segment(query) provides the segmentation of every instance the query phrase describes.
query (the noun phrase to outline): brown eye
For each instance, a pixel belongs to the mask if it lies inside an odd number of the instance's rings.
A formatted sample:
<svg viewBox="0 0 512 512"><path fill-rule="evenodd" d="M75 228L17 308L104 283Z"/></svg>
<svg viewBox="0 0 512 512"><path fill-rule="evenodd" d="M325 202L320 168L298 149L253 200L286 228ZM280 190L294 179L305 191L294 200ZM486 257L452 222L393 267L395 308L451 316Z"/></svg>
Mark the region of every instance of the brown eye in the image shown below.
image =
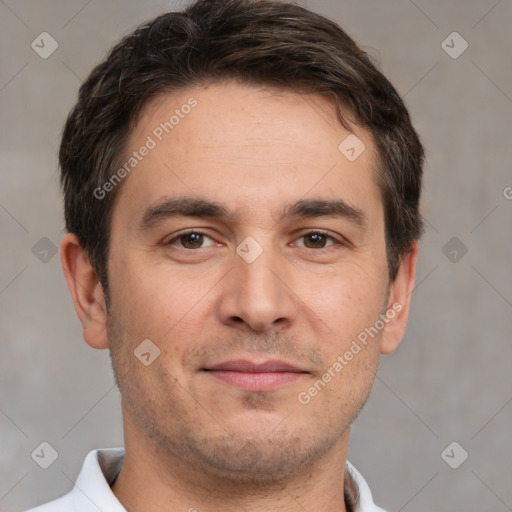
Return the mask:
<svg viewBox="0 0 512 512"><path fill-rule="evenodd" d="M319 231L311 231L300 236L298 240L303 242L296 245L310 249L326 249L334 245L340 245L340 242L334 239L334 237L326 233Z"/></svg>
<svg viewBox="0 0 512 512"><path fill-rule="evenodd" d="M180 242L183 246L188 249L195 249L200 248L203 242L203 235L199 233L193 232L191 233L184 234L179 237Z"/></svg>
<svg viewBox="0 0 512 512"><path fill-rule="evenodd" d="M324 248L328 238L330 238L320 233L309 233L303 237L305 241L305 246L308 248Z"/></svg>
<svg viewBox="0 0 512 512"><path fill-rule="evenodd" d="M165 244L171 246L176 246L179 248L191 250L204 248L213 245L214 241L208 236L198 231L191 231L179 234L174 237Z"/></svg>

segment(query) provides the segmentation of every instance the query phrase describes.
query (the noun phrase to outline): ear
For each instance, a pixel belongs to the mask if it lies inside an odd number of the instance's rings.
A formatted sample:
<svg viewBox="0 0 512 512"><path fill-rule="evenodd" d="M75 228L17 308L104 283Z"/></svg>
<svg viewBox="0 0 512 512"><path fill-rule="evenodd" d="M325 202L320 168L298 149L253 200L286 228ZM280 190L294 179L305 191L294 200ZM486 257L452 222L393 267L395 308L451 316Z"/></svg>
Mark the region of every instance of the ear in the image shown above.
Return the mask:
<svg viewBox="0 0 512 512"><path fill-rule="evenodd" d="M390 288L388 303L388 316L390 319L383 332L381 348L381 354L387 354L392 353L399 345L405 333L409 316L411 297L416 279L416 265L419 248L418 242L414 241L411 250L402 260L396 277ZM390 316L394 313L394 317Z"/></svg>
<svg viewBox="0 0 512 512"><path fill-rule="evenodd" d="M97 275L91 266L87 257L76 236L68 232L62 239L60 247L60 257L66 281L71 294L75 309L83 328L83 336L86 342L92 347L98 349L108 348L108 342L106 328L106 306L102 287Z"/></svg>

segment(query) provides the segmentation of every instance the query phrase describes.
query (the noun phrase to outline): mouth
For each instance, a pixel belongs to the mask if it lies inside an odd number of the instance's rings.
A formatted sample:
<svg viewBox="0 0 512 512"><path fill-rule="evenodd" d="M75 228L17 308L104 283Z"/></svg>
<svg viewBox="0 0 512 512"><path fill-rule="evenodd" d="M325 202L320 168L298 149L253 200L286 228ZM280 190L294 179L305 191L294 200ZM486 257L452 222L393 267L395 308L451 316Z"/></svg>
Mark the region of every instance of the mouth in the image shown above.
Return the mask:
<svg viewBox="0 0 512 512"><path fill-rule="evenodd" d="M286 385L302 379L310 373L286 362L277 360L270 360L260 363L247 360L231 360L201 369L214 379L219 380L229 385L248 391L258 392L275 390Z"/></svg>

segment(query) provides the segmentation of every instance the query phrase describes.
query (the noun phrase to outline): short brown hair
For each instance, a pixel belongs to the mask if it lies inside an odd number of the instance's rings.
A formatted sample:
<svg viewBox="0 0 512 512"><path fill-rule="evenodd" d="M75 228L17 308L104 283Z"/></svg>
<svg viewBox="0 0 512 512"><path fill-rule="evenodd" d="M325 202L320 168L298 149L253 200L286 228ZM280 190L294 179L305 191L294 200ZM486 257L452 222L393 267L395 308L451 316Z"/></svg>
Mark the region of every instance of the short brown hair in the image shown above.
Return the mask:
<svg viewBox="0 0 512 512"><path fill-rule="evenodd" d="M402 257L410 251L412 243L421 236L422 222L419 206L424 150L403 102L392 85L374 65L369 58L337 24L294 3L274 0L196 0L182 12L170 12L142 25L119 42L102 62L96 66L80 88L79 97L65 124L59 153L67 230L76 234L104 288L108 294L107 264L112 211L120 186L99 200L93 191L109 180L120 163L128 136L147 101L159 94L232 78L250 85L268 86L305 93L317 93L331 98L335 103L340 123L346 128L351 128L342 114L342 107L347 108L361 126L369 130L376 144L379 162L376 172L384 206L389 279L394 281Z"/></svg>

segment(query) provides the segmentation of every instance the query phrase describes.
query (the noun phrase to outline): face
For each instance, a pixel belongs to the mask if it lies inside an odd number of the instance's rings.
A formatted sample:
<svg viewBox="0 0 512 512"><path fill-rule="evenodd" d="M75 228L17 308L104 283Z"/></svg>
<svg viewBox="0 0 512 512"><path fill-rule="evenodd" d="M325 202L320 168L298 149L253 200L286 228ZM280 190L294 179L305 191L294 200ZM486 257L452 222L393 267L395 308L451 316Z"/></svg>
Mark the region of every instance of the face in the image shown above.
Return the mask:
<svg viewBox="0 0 512 512"><path fill-rule="evenodd" d="M354 133L367 149L352 162L337 148L349 134L338 122L333 105L323 97L261 89L229 82L191 89L154 99L144 110L130 138L126 161L136 152L137 162L124 180L113 213L108 269L111 305L107 320L109 346L126 416L170 455L179 457L211 473L228 478L273 478L321 457L347 440L348 428L367 398L374 377L382 344L394 321L385 311L391 308L385 245L383 207L375 177L375 149L369 133L354 126ZM144 352L145 365L134 353Z"/></svg>

